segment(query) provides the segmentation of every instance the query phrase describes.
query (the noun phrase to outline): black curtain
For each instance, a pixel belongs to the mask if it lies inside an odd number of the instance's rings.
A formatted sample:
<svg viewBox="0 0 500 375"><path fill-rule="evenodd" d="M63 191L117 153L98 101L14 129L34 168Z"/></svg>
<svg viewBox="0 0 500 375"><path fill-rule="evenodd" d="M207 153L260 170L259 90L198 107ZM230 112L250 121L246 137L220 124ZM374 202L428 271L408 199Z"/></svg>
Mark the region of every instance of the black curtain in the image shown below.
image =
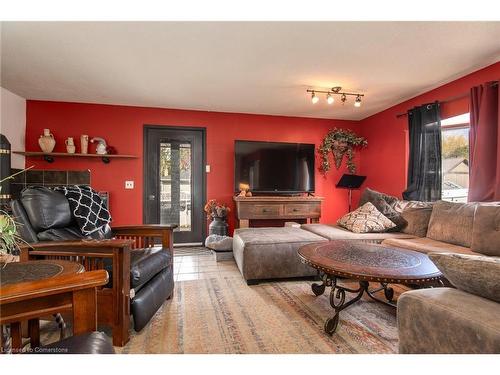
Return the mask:
<svg viewBox="0 0 500 375"><path fill-rule="evenodd" d="M408 111L409 131L409 149L408 184L407 189L403 193L404 200L433 201L441 199L442 186L441 136L440 107L438 102L416 107Z"/></svg>

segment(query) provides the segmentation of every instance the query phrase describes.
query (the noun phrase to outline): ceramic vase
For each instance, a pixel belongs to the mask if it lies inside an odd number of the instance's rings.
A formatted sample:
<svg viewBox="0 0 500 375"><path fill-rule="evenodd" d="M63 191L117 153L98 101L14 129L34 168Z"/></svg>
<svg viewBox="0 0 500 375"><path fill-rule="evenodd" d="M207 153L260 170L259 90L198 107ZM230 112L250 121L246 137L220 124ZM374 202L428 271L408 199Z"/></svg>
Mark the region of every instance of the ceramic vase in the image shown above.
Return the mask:
<svg viewBox="0 0 500 375"><path fill-rule="evenodd" d="M67 150L67 153L73 154L74 152L75 154L76 148L74 144L74 141L72 137L68 137L65 141L66 146Z"/></svg>
<svg viewBox="0 0 500 375"><path fill-rule="evenodd" d="M80 139L81 143L81 152L82 154L86 154L88 153L88 149L89 137L88 135L81 135Z"/></svg>
<svg viewBox="0 0 500 375"><path fill-rule="evenodd" d="M44 134L40 136L39 140L38 140L40 148L41 148L42 152L46 153L50 153L53 151L56 142L53 136L50 132L50 129L44 129Z"/></svg>
<svg viewBox="0 0 500 375"><path fill-rule="evenodd" d="M209 233L210 235L214 234L222 236L227 236L228 232L228 225L225 220L225 218L219 217L213 217L213 219L209 226Z"/></svg>

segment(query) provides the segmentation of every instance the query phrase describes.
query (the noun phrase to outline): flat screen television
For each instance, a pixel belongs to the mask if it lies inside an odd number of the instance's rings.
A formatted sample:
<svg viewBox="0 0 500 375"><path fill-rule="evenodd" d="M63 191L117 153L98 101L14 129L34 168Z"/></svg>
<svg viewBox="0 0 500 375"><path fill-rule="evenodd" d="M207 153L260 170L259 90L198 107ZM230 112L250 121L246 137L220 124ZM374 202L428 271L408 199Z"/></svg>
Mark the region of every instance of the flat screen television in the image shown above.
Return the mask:
<svg viewBox="0 0 500 375"><path fill-rule="evenodd" d="M239 184L244 183L250 185L250 191L256 193L267 193L288 194L310 192L315 192L315 144L310 144L235 140L235 161L234 186L235 192L239 192Z"/></svg>

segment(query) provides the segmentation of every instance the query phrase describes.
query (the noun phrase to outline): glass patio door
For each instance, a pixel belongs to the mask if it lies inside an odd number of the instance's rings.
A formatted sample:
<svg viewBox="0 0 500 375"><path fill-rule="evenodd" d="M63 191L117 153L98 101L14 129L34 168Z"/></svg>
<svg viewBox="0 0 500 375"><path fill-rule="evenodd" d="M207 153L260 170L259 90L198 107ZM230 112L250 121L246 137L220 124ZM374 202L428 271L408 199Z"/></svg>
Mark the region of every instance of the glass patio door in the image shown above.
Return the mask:
<svg viewBox="0 0 500 375"><path fill-rule="evenodd" d="M203 133L199 131L152 127L146 127L145 134L147 146L145 152L145 204L145 223L177 224L178 228L174 231L174 243L198 243L203 242L205 231L203 216L204 188L203 161Z"/></svg>

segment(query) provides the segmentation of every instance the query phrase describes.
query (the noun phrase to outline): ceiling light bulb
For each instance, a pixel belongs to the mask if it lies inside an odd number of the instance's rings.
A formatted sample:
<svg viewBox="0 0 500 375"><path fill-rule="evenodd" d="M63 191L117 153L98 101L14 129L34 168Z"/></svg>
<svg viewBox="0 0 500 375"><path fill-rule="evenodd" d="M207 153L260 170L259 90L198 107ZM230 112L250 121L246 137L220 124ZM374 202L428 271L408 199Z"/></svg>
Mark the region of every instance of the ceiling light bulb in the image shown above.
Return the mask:
<svg viewBox="0 0 500 375"><path fill-rule="evenodd" d="M334 97L329 93L328 92L327 97L326 99L328 104L333 104L334 102Z"/></svg>
<svg viewBox="0 0 500 375"><path fill-rule="evenodd" d="M319 101L319 97L317 96L316 96L315 92L312 92L311 100L313 104L315 104Z"/></svg>
<svg viewBox="0 0 500 375"><path fill-rule="evenodd" d="M361 105L361 97L358 95L356 98L354 105L356 107L360 107Z"/></svg>

